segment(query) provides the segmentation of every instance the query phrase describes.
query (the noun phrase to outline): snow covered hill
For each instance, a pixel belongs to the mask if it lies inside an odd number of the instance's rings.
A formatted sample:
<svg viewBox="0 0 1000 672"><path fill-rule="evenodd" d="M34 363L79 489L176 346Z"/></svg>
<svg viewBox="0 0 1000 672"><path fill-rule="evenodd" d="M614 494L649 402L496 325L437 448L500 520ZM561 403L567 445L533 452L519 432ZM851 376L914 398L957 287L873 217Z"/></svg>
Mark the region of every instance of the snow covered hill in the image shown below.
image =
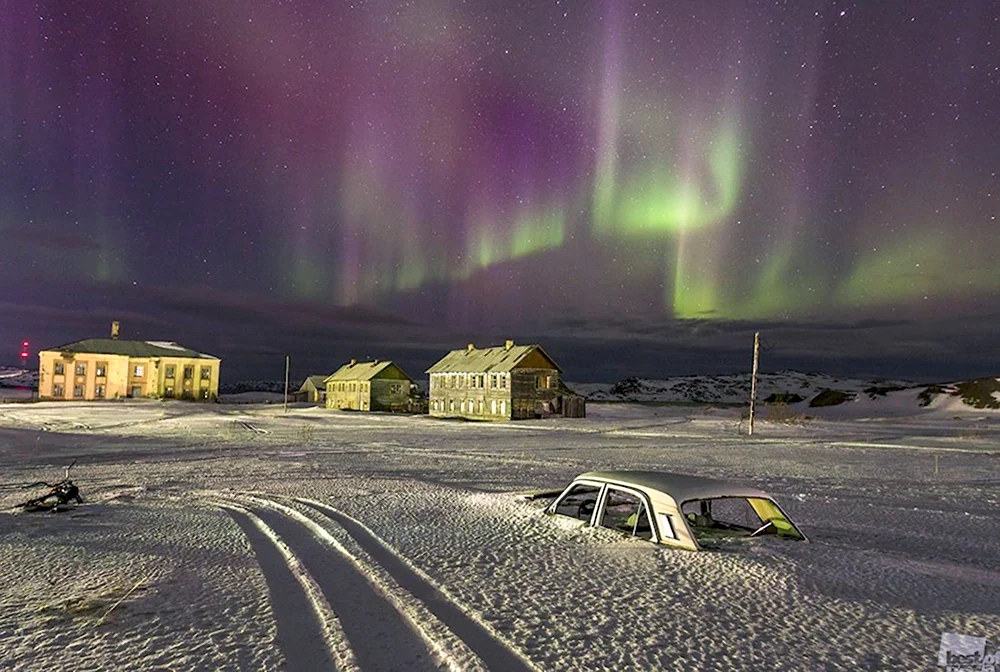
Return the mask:
<svg viewBox="0 0 1000 672"><path fill-rule="evenodd" d="M33 388L37 386L38 375L36 371L23 369L18 367L0 366L0 387L28 387Z"/></svg>
<svg viewBox="0 0 1000 672"><path fill-rule="evenodd" d="M794 371L758 374L757 401L763 403L775 403L813 408L835 406L850 402L869 402L876 406L907 406L914 409L945 403L937 400L958 401L963 405L978 409L1000 409L1000 378L988 378L941 384L924 384L901 380L857 379ZM593 401L619 401L676 403L747 404L750 396L751 379L748 374L682 376L664 379L627 378L612 384L588 383L568 383L571 388Z"/></svg>

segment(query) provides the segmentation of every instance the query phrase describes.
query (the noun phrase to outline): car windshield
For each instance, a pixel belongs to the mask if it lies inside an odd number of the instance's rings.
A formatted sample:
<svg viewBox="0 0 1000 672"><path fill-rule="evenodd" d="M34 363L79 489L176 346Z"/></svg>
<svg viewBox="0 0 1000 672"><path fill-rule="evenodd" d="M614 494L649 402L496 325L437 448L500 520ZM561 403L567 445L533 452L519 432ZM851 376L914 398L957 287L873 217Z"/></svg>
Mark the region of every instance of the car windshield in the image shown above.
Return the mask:
<svg viewBox="0 0 1000 672"><path fill-rule="evenodd" d="M688 501L682 505L682 511L692 532L697 539L702 540L722 537L775 535L802 538L801 534L783 514L774 502L763 498L723 497Z"/></svg>

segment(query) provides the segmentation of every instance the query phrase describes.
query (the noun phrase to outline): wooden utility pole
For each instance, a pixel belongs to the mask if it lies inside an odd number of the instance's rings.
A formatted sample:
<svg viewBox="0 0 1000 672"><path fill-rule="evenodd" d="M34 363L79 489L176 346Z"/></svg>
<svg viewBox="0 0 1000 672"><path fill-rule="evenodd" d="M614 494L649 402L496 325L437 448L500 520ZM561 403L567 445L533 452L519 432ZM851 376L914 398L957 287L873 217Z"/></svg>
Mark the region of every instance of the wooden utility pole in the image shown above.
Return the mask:
<svg viewBox="0 0 1000 672"><path fill-rule="evenodd" d="M752 435L754 427L755 406L756 396L757 380L759 357L759 332L755 332L754 337L752 374L751 385L750 407L749 414L749 428L748 435Z"/></svg>
<svg viewBox="0 0 1000 672"><path fill-rule="evenodd" d="M284 405L283 412L287 414L288 400L289 374L290 357L286 355L285 381L284 394Z"/></svg>

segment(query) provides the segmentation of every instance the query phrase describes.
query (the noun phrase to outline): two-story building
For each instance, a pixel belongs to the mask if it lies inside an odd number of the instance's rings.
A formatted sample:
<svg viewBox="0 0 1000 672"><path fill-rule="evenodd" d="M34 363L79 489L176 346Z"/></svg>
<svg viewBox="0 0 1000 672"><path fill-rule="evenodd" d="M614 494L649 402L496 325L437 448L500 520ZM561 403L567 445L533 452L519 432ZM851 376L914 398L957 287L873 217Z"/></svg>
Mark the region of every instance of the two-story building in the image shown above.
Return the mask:
<svg viewBox="0 0 1000 672"><path fill-rule="evenodd" d="M561 369L539 344L517 345L509 339L504 346L477 348L471 343L464 349L451 351L429 369L429 413L436 417L460 417L485 420L504 420L534 418L550 415L563 415L569 417L583 417L585 413L584 399L570 391L561 380Z"/></svg>
<svg viewBox="0 0 1000 672"><path fill-rule="evenodd" d="M390 361L357 362L353 359L325 379L326 393L326 407L334 409L348 409L364 411L411 411L411 389L415 382L398 366Z"/></svg>
<svg viewBox="0 0 1000 672"><path fill-rule="evenodd" d="M39 398L51 400L92 400L147 397L213 400L217 398L221 360L217 357L192 350L173 342L161 341L139 341L97 338L82 340L39 352Z"/></svg>

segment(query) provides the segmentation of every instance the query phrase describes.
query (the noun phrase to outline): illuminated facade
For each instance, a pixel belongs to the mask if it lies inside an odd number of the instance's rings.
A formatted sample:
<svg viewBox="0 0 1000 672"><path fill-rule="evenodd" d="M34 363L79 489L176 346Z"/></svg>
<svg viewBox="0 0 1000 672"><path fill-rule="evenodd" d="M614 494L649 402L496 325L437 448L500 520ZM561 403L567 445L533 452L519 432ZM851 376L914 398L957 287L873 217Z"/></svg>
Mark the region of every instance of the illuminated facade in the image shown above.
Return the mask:
<svg viewBox="0 0 1000 672"><path fill-rule="evenodd" d="M452 351L426 371L429 375L430 415L437 417L457 417L486 420L504 420L533 418L556 414L571 417L582 417L586 414L584 400L570 391L561 380L561 370L539 345L516 345L509 339L504 346L477 349L472 343L464 349Z"/></svg>
<svg viewBox="0 0 1000 672"><path fill-rule="evenodd" d="M221 360L214 356L194 351L172 342L156 341L132 341L113 339L88 339L39 352L39 398L45 400L94 400L132 398L175 398L213 400L217 399Z"/></svg>
<svg viewBox="0 0 1000 672"><path fill-rule="evenodd" d="M414 383L402 369L390 361L359 362L352 360L325 379L326 393L326 407L334 409L369 411L412 411L411 392Z"/></svg>
<svg viewBox="0 0 1000 672"><path fill-rule="evenodd" d="M298 401L310 402L319 405L325 405L326 399L325 375L310 375L304 381L300 388L296 391L295 396Z"/></svg>

